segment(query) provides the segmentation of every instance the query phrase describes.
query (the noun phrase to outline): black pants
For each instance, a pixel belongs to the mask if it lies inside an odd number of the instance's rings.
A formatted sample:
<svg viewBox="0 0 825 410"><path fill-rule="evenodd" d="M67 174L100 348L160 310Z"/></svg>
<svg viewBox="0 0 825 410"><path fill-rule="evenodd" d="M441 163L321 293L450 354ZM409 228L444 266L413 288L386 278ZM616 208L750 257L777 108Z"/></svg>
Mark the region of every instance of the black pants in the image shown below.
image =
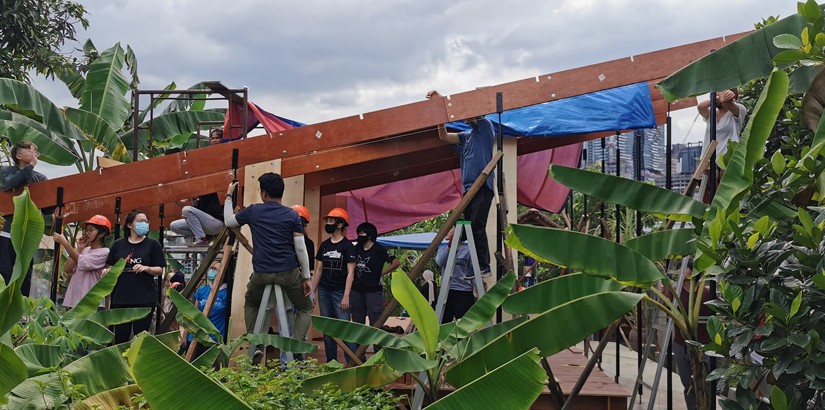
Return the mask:
<svg viewBox="0 0 825 410"><path fill-rule="evenodd" d="M445 305L441 323L447 323L462 318L475 302L475 298L472 291L465 291L449 290L448 296Z"/></svg>
<svg viewBox="0 0 825 410"><path fill-rule="evenodd" d="M476 194L465 209L462 216L471 223L471 227L474 238L474 242L478 256L480 268L482 272L490 270L490 255L486 232L486 226L489 212L493 197L493 192L485 184Z"/></svg>
<svg viewBox="0 0 825 410"><path fill-rule="evenodd" d="M112 303L111 305L111 309L122 308L132 308L147 307L152 308L148 315L143 318L131 322L115 325L113 326L114 338L113 344L119 344L127 342L131 340L133 336L150 329L154 310L156 305L154 304L140 304L136 305Z"/></svg>
<svg viewBox="0 0 825 410"><path fill-rule="evenodd" d="M350 294L350 305L352 321L361 324L366 324L366 319L368 316L371 327L375 324L384 309L384 300L382 291L372 292L360 292L353 289ZM377 353L382 347L378 345L373 345L373 352Z"/></svg>
<svg viewBox="0 0 825 410"><path fill-rule="evenodd" d="M13 273L13 269L16 259L16 255L10 238L0 237L0 273L5 281L6 285L8 285L11 279ZM25 297L30 295L31 284L32 266L31 263L23 280L21 288L21 292ZM11 221L7 219L6 223L11 223Z"/></svg>

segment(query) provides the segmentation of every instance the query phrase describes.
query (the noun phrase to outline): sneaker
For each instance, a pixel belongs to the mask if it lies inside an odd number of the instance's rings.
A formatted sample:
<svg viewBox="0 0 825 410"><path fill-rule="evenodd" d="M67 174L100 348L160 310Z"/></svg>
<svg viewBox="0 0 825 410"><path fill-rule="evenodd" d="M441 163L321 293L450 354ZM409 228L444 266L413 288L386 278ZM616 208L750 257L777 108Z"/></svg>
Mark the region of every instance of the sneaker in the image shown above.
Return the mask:
<svg viewBox="0 0 825 410"><path fill-rule="evenodd" d="M491 271L489 268L484 270L481 273L482 278L487 278L491 276Z"/></svg>
<svg viewBox="0 0 825 410"><path fill-rule="evenodd" d="M203 239L196 240L186 246L190 247L207 247L209 246L209 242L208 238L201 238Z"/></svg>

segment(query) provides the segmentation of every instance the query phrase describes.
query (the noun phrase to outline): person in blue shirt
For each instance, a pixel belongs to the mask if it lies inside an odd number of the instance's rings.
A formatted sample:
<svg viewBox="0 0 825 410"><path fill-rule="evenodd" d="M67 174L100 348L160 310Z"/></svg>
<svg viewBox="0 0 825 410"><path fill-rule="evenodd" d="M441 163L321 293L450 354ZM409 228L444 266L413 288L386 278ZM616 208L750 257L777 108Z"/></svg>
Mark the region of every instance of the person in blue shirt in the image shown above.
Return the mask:
<svg viewBox="0 0 825 410"><path fill-rule="evenodd" d="M444 124L438 125L438 135L440 140L447 143L455 144L459 154L463 194L466 194L485 167L492 159L495 134L492 122L484 117L474 117L464 121L472 129L458 133L448 133ZM487 277L490 273L490 254L486 231L486 225L493 197L493 176L491 172L484 184L474 196L463 212L464 219L470 221L482 276ZM430 91L425 98L442 97L437 91Z"/></svg>
<svg viewBox="0 0 825 410"><path fill-rule="evenodd" d="M220 332L222 340L226 340L226 328L227 330L226 316L228 289L226 283L221 283L208 316L210 320ZM212 286L217 274L219 267L219 262L214 262L207 272L207 282L196 290L194 297L195 305L199 310L204 311L209 296L212 290ZM196 349L195 357L199 356L208 349L199 343ZM187 342L191 343L193 337L191 333L187 336Z"/></svg>
<svg viewBox="0 0 825 410"><path fill-rule="evenodd" d="M447 298L441 320L441 324L460 319L465 315L475 302L472 279L474 277L469 246L460 240L457 251L454 270L449 281L449 289ZM442 286L445 286L446 272L449 250L454 239L454 235L455 227L447 233L448 246L439 247L436 257L436 262L440 267L442 274Z"/></svg>

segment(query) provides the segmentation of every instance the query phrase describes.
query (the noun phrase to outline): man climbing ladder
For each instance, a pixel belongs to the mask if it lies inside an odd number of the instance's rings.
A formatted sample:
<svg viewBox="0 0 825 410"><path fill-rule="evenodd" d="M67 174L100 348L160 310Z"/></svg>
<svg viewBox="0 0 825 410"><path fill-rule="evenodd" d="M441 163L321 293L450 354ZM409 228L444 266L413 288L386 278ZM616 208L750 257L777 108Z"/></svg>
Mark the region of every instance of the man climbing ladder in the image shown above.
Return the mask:
<svg viewBox="0 0 825 410"><path fill-rule="evenodd" d="M228 228L234 228L249 223L252 232L253 250L252 263L254 271L250 278L245 296L244 313L247 332L252 333L258 316L258 308L263 303L267 303L266 313L262 323L270 323L274 305L272 300L262 301L265 289L270 285L279 285L297 308L293 337L303 341L309 328L312 303L309 297L311 290L309 259L304 239L302 222L297 212L281 203L285 186L282 177L275 173L264 173L259 179L261 196L263 203L251 205L234 215L232 196L237 183L230 183L224 206L224 215L225 223Z"/></svg>

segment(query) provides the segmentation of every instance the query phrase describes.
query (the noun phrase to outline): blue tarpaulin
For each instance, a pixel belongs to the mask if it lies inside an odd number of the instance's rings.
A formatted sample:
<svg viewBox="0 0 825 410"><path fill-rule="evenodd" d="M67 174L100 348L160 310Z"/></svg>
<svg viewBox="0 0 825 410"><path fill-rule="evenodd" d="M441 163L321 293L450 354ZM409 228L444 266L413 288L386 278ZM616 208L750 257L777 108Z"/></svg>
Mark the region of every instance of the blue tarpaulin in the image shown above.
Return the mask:
<svg viewBox="0 0 825 410"><path fill-rule="evenodd" d="M421 250L426 249L435 238L436 234L435 232L428 232L424 233L420 233L386 236L381 236L377 238L377 243L378 243L389 249L412 249ZM438 246L447 246L447 241L445 240Z"/></svg>
<svg viewBox="0 0 825 410"><path fill-rule="evenodd" d="M632 129L655 128L656 123L647 82L629 85L508 111L502 112L502 123L503 133L510 136L543 137ZM448 123L448 127L458 130L466 130L470 127L462 122ZM485 116L497 126L498 113Z"/></svg>

